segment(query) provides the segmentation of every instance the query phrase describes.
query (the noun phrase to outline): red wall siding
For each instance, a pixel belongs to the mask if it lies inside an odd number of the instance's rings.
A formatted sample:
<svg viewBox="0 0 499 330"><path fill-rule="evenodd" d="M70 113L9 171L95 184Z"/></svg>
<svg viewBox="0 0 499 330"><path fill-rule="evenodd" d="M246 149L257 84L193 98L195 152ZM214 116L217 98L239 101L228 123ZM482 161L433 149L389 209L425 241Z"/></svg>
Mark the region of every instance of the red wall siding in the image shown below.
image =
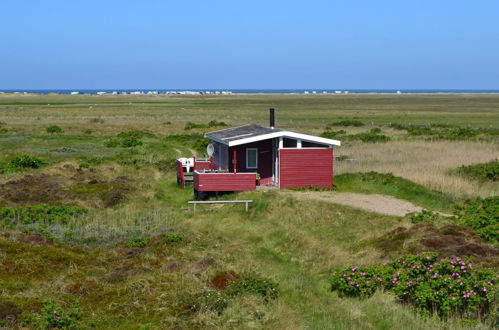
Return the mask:
<svg viewBox="0 0 499 330"><path fill-rule="evenodd" d="M271 182L272 174L272 140L264 140L258 142L232 147L229 148L229 169L232 173L233 169L233 153L236 149L237 165L237 172L257 172L260 174L261 182ZM246 148L258 148L258 169L246 169Z"/></svg>
<svg viewBox="0 0 499 330"><path fill-rule="evenodd" d="M280 185L281 189L289 188L314 186L319 187L331 187L333 183L333 149L311 149L305 148L303 149L280 149Z"/></svg>
<svg viewBox="0 0 499 330"><path fill-rule="evenodd" d="M237 191L256 190L256 174L252 173L200 173L194 172L194 188L198 191Z"/></svg>
<svg viewBox="0 0 499 330"><path fill-rule="evenodd" d="M210 161L200 161L196 160L194 166L194 170L209 170L210 168Z"/></svg>

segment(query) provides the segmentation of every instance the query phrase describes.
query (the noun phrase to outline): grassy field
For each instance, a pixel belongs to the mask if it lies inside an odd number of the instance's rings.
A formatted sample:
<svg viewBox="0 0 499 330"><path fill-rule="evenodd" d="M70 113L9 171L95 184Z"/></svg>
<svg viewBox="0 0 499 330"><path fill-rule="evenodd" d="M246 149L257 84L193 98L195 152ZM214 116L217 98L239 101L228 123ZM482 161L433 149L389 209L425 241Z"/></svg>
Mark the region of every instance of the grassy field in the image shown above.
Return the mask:
<svg viewBox="0 0 499 330"><path fill-rule="evenodd" d="M299 200L278 192L249 192L238 194L236 198L255 200L247 214L240 205L199 207L195 214L185 203L193 198L191 190L177 188L172 160L178 156L203 155L203 129L184 129L188 123L205 124L215 119L231 126L253 123L267 124L269 107L277 108L277 126L310 134L344 130L342 147L335 150L337 190L392 195L429 209L450 213L466 198L498 196L498 181L483 181L456 173L458 166L489 162L499 158L499 95L313 95L167 96L122 96L0 95L0 327L31 328L72 327L106 329L220 328L336 329L393 328L421 329L490 328L497 326L494 310L478 319L455 314L443 318L435 314L423 315L380 289L368 299L345 297L331 291L329 280L334 271L354 265L374 266L404 254L432 251L444 256L461 255L482 266L497 270L499 258L498 246L484 241L465 228L455 229L450 220L426 225L412 223L409 217L387 216L321 201ZM351 137L377 127L390 141L372 144ZM247 280L248 285L219 291L216 279L222 276ZM18 168L15 159L22 154L40 159L38 168ZM56 213L50 206L83 206L86 211L79 215ZM414 135L392 124L430 126L432 131ZM342 120L358 120L365 125L360 127L327 125ZM269 298L269 289L256 291L257 285L276 285L278 294ZM455 138L448 132L465 128L472 132ZM51 134L45 130L56 124L63 132ZM47 214L28 208L46 204Z"/></svg>

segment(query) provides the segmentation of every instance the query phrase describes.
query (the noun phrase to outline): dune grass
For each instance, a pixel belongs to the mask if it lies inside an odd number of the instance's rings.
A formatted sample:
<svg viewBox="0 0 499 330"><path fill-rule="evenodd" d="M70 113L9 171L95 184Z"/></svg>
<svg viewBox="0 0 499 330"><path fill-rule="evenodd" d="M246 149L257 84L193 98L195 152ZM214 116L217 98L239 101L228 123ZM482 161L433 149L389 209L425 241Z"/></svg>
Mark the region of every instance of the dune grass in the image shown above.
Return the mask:
<svg viewBox="0 0 499 330"><path fill-rule="evenodd" d="M246 327L281 328L392 328L402 324L407 328L436 328L443 325L437 318L424 319L397 302L390 296L380 292L368 300L341 298L329 291L327 279L335 268L348 266L354 258L357 263L371 265L379 253L368 246L361 249L350 248L357 242L370 239L399 224L399 218L379 216L344 207L315 202L302 202L275 194L244 193L240 198L250 198L268 207L262 208L256 207L248 214L236 207L209 208L197 211L195 215L188 211L183 215L176 216L183 220L171 229L185 239L176 243L167 242L160 233L149 230L150 240L144 248L126 248L128 240L118 243L115 248L80 248L69 245L43 245L39 242L30 242L24 233L0 237L1 250L9 254L9 259L3 259L1 290L4 298L15 302L24 310L35 310L36 303L49 299L63 306L70 306L79 300L82 312L81 325L102 328L119 328L131 329L147 325L152 328L181 327L213 327L236 328ZM186 311L182 305L188 296L210 289L209 280L218 272L228 270L238 273L253 272L279 283L279 299L270 303L252 295L231 299L221 315L208 309L193 313ZM118 230L122 233L135 225L131 217L122 219ZM159 215L148 220L156 225L166 220ZM24 260L14 267L9 260ZM17 286L18 281L24 282L22 288ZM104 244L108 237L100 236ZM457 321L450 320L455 327Z"/></svg>

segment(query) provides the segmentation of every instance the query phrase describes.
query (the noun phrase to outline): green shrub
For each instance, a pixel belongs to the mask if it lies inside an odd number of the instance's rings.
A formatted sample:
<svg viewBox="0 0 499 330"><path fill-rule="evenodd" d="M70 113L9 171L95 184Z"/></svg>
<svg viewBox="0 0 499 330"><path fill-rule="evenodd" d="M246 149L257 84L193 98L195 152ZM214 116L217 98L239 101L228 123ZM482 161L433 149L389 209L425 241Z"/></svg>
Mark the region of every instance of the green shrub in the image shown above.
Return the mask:
<svg viewBox="0 0 499 330"><path fill-rule="evenodd" d="M1 127L0 130L0 134L4 134L8 132L8 129L3 127Z"/></svg>
<svg viewBox="0 0 499 330"><path fill-rule="evenodd" d="M408 125L396 123L392 123L388 126L391 128L398 130L403 130L407 129Z"/></svg>
<svg viewBox="0 0 499 330"><path fill-rule="evenodd" d="M329 125L334 126L348 126L359 127L364 126L366 125L362 122L358 120L343 120L335 122L334 122Z"/></svg>
<svg viewBox="0 0 499 330"><path fill-rule="evenodd" d="M370 133L375 134L381 133L382 131L380 128L376 127L377 128L372 128L370 131Z"/></svg>
<svg viewBox="0 0 499 330"><path fill-rule="evenodd" d="M46 132L52 134L59 134L63 133L63 132L62 128L56 125L53 125L46 128Z"/></svg>
<svg viewBox="0 0 499 330"><path fill-rule="evenodd" d="M143 143L139 138L132 136L126 136L128 137L124 137L121 142L121 147L128 148L134 147L137 146L142 145Z"/></svg>
<svg viewBox="0 0 499 330"><path fill-rule="evenodd" d="M29 224L36 223L49 224L60 223L67 224L72 218L80 216L88 212L87 208L76 206L52 206L45 204L37 204L37 205L13 207L14 208L6 207L0 207L0 224L5 225L9 225L17 223Z"/></svg>
<svg viewBox="0 0 499 330"><path fill-rule="evenodd" d="M457 221L461 224L473 228L479 236L488 241L495 243L499 243L499 196L482 199L478 198L475 200L468 201L463 204L456 207L455 213L458 219Z"/></svg>
<svg viewBox="0 0 499 330"><path fill-rule="evenodd" d="M238 280L230 281L225 290L226 293L230 296L238 296L244 294L254 294L259 295L265 298L266 300L271 299L276 299L279 294L278 288L278 284L269 279L263 278L255 274L244 274Z"/></svg>
<svg viewBox="0 0 499 330"><path fill-rule="evenodd" d="M87 129L83 131L84 134L89 135L93 133L93 131L89 129Z"/></svg>
<svg viewBox="0 0 499 330"><path fill-rule="evenodd" d="M409 217L412 223L418 223L423 222L428 223L432 223L439 219L439 217L438 213L436 213L430 210L423 209L421 212L415 212L408 214Z"/></svg>
<svg viewBox="0 0 499 330"><path fill-rule="evenodd" d="M335 273L331 278L331 288L342 295L349 296L369 297L379 288L392 292L402 303L411 303L420 311L426 314L436 312L441 315L456 313L466 317L473 316L480 317L488 313L493 300L495 288L494 283L496 274L492 271L475 269L471 263L465 261L458 257L441 259L435 254L425 254L421 255L408 255L395 259L384 265L376 267L351 267Z"/></svg>
<svg viewBox="0 0 499 330"><path fill-rule="evenodd" d="M105 147L111 148L115 148L120 146L120 141L117 139L111 139L107 141L106 141L104 145L105 145Z"/></svg>
<svg viewBox="0 0 499 330"><path fill-rule="evenodd" d="M338 137L346 134L346 132L345 130L341 130L335 131L325 130L321 135L321 137L327 138L331 139L338 138Z"/></svg>
<svg viewBox="0 0 499 330"><path fill-rule="evenodd" d="M33 320L36 329L70 329L72 330L79 329L79 321L81 317L81 312L78 305L70 308L64 308L52 302L46 302L41 310L41 314L36 316Z"/></svg>
<svg viewBox="0 0 499 330"><path fill-rule="evenodd" d="M480 133L476 130L475 130L468 128L457 128L441 133L438 137L442 139L455 140L462 140L471 138L476 136Z"/></svg>
<svg viewBox="0 0 499 330"><path fill-rule="evenodd" d="M130 241L128 245L128 247L137 247L142 248L146 246L150 240L150 238L144 237L142 238L135 238Z"/></svg>
<svg viewBox="0 0 499 330"><path fill-rule="evenodd" d="M152 133L144 131L136 130L131 130L133 131L122 132L118 134L116 138L111 139L106 142L104 146L112 148L118 147L129 148L137 146L143 145L142 138L147 137L156 137Z"/></svg>
<svg viewBox="0 0 499 330"><path fill-rule="evenodd" d="M462 166L456 169L455 173L475 179L487 181L495 181L493 182L499 181L499 160L495 160L490 162L486 163L472 165L466 166Z"/></svg>
<svg viewBox="0 0 499 330"><path fill-rule="evenodd" d="M206 124L198 124L190 122L188 122L184 128L184 130L188 130L200 128L207 128L220 127L224 127L228 126L225 122L221 122L214 120L213 120Z"/></svg>
<svg viewBox="0 0 499 330"><path fill-rule="evenodd" d="M429 127L415 126L409 126L405 129L407 129L407 133L410 135L416 136L429 135L433 135L437 133L437 132L433 130Z"/></svg>
<svg viewBox="0 0 499 330"><path fill-rule="evenodd" d="M36 169L41 167L47 163L35 157L28 155L20 155L15 157L15 158L4 164L0 168L0 172L13 172L22 171L28 169Z"/></svg>
<svg viewBox="0 0 499 330"><path fill-rule="evenodd" d="M170 125L173 123L171 121L170 121L163 122L163 125Z"/></svg>
<svg viewBox="0 0 499 330"><path fill-rule="evenodd" d="M369 133L362 133L350 135L345 136L345 139L352 140L359 140L363 142L370 143L377 143L386 142L390 140L388 136L371 132L367 132Z"/></svg>
<svg viewBox="0 0 499 330"><path fill-rule="evenodd" d="M183 240L182 236L176 233L168 233L164 235L165 241L165 242L170 243L175 243L179 242Z"/></svg>

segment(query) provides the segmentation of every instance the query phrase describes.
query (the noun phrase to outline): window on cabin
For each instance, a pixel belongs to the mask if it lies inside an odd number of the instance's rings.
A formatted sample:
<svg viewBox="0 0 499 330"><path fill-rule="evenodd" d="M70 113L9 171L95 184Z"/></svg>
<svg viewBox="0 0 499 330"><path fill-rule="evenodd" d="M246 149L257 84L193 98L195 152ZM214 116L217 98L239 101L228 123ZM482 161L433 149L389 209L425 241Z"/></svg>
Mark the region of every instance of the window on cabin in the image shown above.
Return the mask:
<svg viewBox="0 0 499 330"><path fill-rule="evenodd" d="M258 166L258 149L256 148L247 148L246 151L246 168L251 169L256 169Z"/></svg>
<svg viewBox="0 0 499 330"><path fill-rule="evenodd" d="M328 148L328 145L320 144L311 142L303 141L302 142L302 147L305 148Z"/></svg>
<svg viewBox="0 0 499 330"><path fill-rule="evenodd" d="M297 140L293 139L285 138L283 140L283 147L286 148L296 148L297 146Z"/></svg>

